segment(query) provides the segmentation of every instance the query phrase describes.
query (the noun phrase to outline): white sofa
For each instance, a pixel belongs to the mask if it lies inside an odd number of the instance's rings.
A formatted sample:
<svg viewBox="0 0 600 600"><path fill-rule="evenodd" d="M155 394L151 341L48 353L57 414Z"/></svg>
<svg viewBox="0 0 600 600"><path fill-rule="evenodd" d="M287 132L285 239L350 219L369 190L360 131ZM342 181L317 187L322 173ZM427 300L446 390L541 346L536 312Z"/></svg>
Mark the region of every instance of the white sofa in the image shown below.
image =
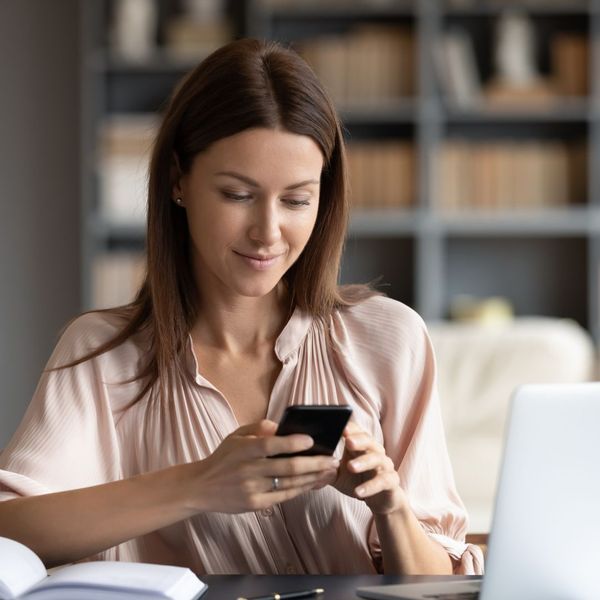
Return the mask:
<svg viewBox="0 0 600 600"><path fill-rule="evenodd" d="M448 446L458 488L469 513L471 533L486 533L490 529L494 498L504 439L504 428L510 399L515 387L524 383L578 382L593 379L595 375L595 351L589 334L573 321L547 318L521 318L507 323L492 325L452 322L437 322L428 324L437 359L439 388Z"/></svg>

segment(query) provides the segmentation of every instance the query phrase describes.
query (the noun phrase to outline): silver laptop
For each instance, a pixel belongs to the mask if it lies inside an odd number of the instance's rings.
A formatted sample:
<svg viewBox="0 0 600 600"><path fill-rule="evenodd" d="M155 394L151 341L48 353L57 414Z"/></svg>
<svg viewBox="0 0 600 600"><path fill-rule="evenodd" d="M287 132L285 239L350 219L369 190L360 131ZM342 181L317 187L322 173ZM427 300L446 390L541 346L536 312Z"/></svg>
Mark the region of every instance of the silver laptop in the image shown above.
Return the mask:
<svg viewBox="0 0 600 600"><path fill-rule="evenodd" d="M381 600L398 599L414 600L423 599L452 600L478 598L482 600L545 600L600 599L600 383L562 385L529 385L519 388L513 397L489 543L485 577L481 580L375 586L356 589L359 596Z"/></svg>

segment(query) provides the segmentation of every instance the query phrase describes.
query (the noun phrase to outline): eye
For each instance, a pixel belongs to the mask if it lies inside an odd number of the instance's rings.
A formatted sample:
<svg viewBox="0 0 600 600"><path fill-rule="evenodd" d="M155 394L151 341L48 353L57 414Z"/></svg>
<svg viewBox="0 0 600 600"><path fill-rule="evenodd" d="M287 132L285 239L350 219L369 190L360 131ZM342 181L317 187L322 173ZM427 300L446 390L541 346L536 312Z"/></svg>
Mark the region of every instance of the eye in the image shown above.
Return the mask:
<svg viewBox="0 0 600 600"><path fill-rule="evenodd" d="M289 198L283 200L289 205L293 207L309 206L311 202L307 199Z"/></svg>
<svg viewBox="0 0 600 600"><path fill-rule="evenodd" d="M251 196L248 194L241 194L227 191L223 191L222 193L224 197L231 200L239 202L245 201L251 199Z"/></svg>

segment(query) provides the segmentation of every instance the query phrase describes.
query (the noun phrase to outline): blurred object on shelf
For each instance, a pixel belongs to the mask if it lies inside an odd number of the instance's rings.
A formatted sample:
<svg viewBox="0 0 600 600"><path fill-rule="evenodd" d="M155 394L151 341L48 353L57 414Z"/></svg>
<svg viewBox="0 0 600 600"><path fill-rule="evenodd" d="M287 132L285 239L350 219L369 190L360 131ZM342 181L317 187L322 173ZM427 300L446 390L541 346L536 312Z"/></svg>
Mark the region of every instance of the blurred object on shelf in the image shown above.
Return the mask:
<svg viewBox="0 0 600 600"><path fill-rule="evenodd" d="M442 33L434 48L435 60L444 95L457 106L468 108L481 103L481 96L482 86L477 64L472 40L468 33L459 27L454 27Z"/></svg>
<svg viewBox="0 0 600 600"><path fill-rule="evenodd" d="M559 106L567 98L584 98L590 93L590 72L589 43L585 33L559 30L551 33L547 41L550 61L548 74L543 74L539 66L540 59L536 52L541 42L537 41L534 20L521 9L515 5L500 12L495 28L493 52L493 70L489 78L480 75L471 33L464 28L454 25L442 33L434 50L436 66L444 95L458 107L469 108L479 105L491 108L518 108Z"/></svg>
<svg viewBox="0 0 600 600"><path fill-rule="evenodd" d="M510 87L525 88L536 85L541 76L537 67L537 58L535 54L535 35L533 24L524 12L512 10L502 12L496 23L494 57L496 75L501 82Z"/></svg>
<svg viewBox="0 0 600 600"><path fill-rule="evenodd" d="M172 17L167 22L165 32L165 49L173 58L183 60L192 60L201 58L220 46L225 44L233 39L233 28L227 17L226 4L223 0L185 0L183 4L183 13Z"/></svg>
<svg viewBox="0 0 600 600"><path fill-rule="evenodd" d="M558 93L564 96L585 96L590 92L589 77L589 44L585 35L572 32L558 32L551 41L551 59L555 85Z"/></svg>
<svg viewBox="0 0 600 600"><path fill-rule="evenodd" d="M313 68L332 98L339 108L366 107L375 107L414 95L416 90L415 73L415 52L413 32L408 27L365 24L352 29L343 35L332 35L309 39L298 44L298 50Z"/></svg>
<svg viewBox="0 0 600 600"><path fill-rule="evenodd" d="M438 208L445 211L471 209L475 208L486 211L524 209L543 209L585 204L587 193L587 144L580 142L542 140L538 141L506 140L483 142L460 139L453 139L444 143L440 152L438 187Z"/></svg>
<svg viewBox="0 0 600 600"><path fill-rule="evenodd" d="M155 0L115 0L113 21L110 36L111 50L121 58L134 62L142 62L148 59L155 53L158 23L158 8Z"/></svg>
<svg viewBox="0 0 600 600"><path fill-rule="evenodd" d="M130 303L135 297L143 281L145 273L145 256L139 252L115 251L101 254L95 257L92 267L92 304L95 309L109 308Z"/></svg>
<svg viewBox="0 0 600 600"><path fill-rule="evenodd" d="M350 5L354 7L367 10L371 8L394 8L398 6L399 1L410 7L413 5L414 0L328 0L326 4L328 8L344 9ZM313 8L317 10L323 8L324 4L322 0L260 0L260 7L271 10L302 7L309 10Z"/></svg>
<svg viewBox="0 0 600 600"><path fill-rule="evenodd" d="M556 103L558 99L555 88L552 86L550 81L541 79L536 82L528 86L519 87L508 85L504 82L500 80L493 80L485 86L484 93L486 106L492 108L513 107L517 108L532 107L549 106Z"/></svg>
<svg viewBox="0 0 600 600"><path fill-rule="evenodd" d="M347 150L352 202L353 207L389 208L408 208L414 206L416 193L415 188L416 170L414 146L413 142L376 140L374 141L353 141L348 143Z"/></svg>
<svg viewBox="0 0 600 600"><path fill-rule="evenodd" d="M99 162L100 214L106 223L113 225L144 226L146 217L147 181L150 155L158 123L157 116L153 114L140 114L136 115L113 115L102 123L99 133Z"/></svg>
<svg viewBox="0 0 600 600"><path fill-rule="evenodd" d="M538 59L535 52L536 42L533 22L524 12L514 9L503 11L498 20L496 26L494 56L495 74L484 90L486 104L494 106L514 105L523 106L550 104L556 100L556 91L549 80L542 76L537 66Z"/></svg>
<svg viewBox="0 0 600 600"><path fill-rule="evenodd" d="M452 320L466 322L476 322L480 324L491 325L495 325L504 324L512 321L514 317L514 311L512 305L508 299L501 297L478 298L470 295L459 295L452 299L450 307L450 316Z"/></svg>

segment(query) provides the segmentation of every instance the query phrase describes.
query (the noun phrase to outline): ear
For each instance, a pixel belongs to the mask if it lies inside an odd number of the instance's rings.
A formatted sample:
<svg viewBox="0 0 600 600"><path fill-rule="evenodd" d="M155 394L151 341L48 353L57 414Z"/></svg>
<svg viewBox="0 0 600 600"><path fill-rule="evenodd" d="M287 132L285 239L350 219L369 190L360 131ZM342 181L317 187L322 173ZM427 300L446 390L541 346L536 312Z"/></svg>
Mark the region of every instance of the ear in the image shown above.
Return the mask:
<svg viewBox="0 0 600 600"><path fill-rule="evenodd" d="M170 180L172 184L172 200L175 201L175 199L183 197L182 181L183 175L180 167L180 163L177 154L173 151L173 158L170 170Z"/></svg>

